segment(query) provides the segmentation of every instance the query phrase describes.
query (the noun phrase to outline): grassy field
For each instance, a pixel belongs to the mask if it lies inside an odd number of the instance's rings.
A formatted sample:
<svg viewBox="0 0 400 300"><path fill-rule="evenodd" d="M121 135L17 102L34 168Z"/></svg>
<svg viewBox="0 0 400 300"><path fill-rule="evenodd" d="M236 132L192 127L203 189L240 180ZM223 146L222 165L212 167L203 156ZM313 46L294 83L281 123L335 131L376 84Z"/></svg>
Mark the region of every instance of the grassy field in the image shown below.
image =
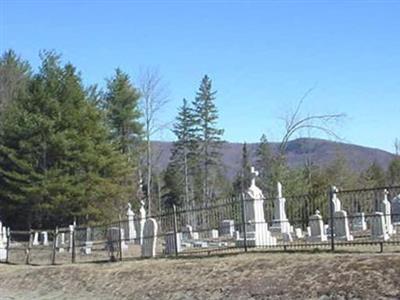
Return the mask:
<svg viewBox="0 0 400 300"><path fill-rule="evenodd" d="M352 254L306 253L252 253L217 257L182 259L159 259L128 261L120 263L80 264L57 266L44 266L0 265L0 299L400 299L400 253L368 254L364 253Z"/></svg>

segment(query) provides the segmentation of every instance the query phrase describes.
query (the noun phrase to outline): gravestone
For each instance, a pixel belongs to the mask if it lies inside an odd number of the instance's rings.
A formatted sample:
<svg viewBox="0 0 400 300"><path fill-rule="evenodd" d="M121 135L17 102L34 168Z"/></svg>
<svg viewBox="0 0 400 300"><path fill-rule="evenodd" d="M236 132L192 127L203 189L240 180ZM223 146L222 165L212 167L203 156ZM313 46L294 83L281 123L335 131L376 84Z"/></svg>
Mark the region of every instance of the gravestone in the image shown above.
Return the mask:
<svg viewBox="0 0 400 300"><path fill-rule="evenodd" d="M33 240L32 245L35 246L39 245L39 232L35 231L34 233L34 237Z"/></svg>
<svg viewBox="0 0 400 300"><path fill-rule="evenodd" d="M74 225L69 225L69 243L68 252L72 253L73 245L74 247L73 243L73 239L74 235L73 236L74 229Z"/></svg>
<svg viewBox="0 0 400 300"><path fill-rule="evenodd" d="M157 240L158 226L156 220L152 218L148 218L150 219L147 219L144 225L143 236L143 241L141 249L141 256L144 257L155 257L156 255L156 248Z"/></svg>
<svg viewBox="0 0 400 300"><path fill-rule="evenodd" d="M135 241L136 237L136 233L134 221L134 213L131 208L131 204L129 203L128 202L127 220L128 221L127 234L128 243L132 243Z"/></svg>
<svg viewBox="0 0 400 300"><path fill-rule="evenodd" d="M235 232L234 221L235 220L222 220L220 223L220 225L219 232L221 236L226 236L233 237Z"/></svg>
<svg viewBox="0 0 400 300"><path fill-rule="evenodd" d="M400 193L399 195L392 199L391 203L391 207L392 223L395 223L396 225L400 224Z"/></svg>
<svg viewBox="0 0 400 300"><path fill-rule="evenodd" d="M86 238L84 243L84 247L81 248L81 252L84 254L89 255L91 254L92 246L93 246L93 242L91 241L92 237L91 238L92 232L90 227L87 227L86 230Z"/></svg>
<svg viewBox="0 0 400 300"><path fill-rule="evenodd" d="M3 241L3 234L2 227L2 223L0 220L0 241Z"/></svg>
<svg viewBox="0 0 400 300"><path fill-rule="evenodd" d="M193 239L193 231L192 226L187 224L188 225L186 225L181 228L182 234L182 239L185 240L189 240Z"/></svg>
<svg viewBox="0 0 400 300"><path fill-rule="evenodd" d="M278 182L277 185L278 195L276 199L274 199L274 216L270 230L271 231L273 232L288 233L290 232L290 225L288 220L286 216L285 207L286 199L283 197L282 192L282 186L280 182Z"/></svg>
<svg viewBox="0 0 400 300"><path fill-rule="evenodd" d="M375 213L371 218L371 235L372 239L385 241L389 239L389 235L386 231L385 221L384 214L381 212L375 212Z"/></svg>
<svg viewBox="0 0 400 300"><path fill-rule="evenodd" d="M166 255L175 254L176 250L175 247L175 243L174 232L167 232L165 235L165 253L168 254ZM177 251L178 253L182 251L182 234L180 233L176 233Z"/></svg>
<svg viewBox="0 0 400 300"><path fill-rule="evenodd" d="M213 229L208 233L210 234L210 238L213 239L217 239L219 238L219 234L218 230L214 229Z"/></svg>
<svg viewBox="0 0 400 300"><path fill-rule="evenodd" d="M56 248L59 253L60 253L64 252L65 240L65 234L63 233L59 233L56 237Z"/></svg>
<svg viewBox="0 0 400 300"><path fill-rule="evenodd" d="M391 220L391 204L388 199L388 195L389 193L385 188L384 193L384 198L381 203L381 210L384 216L384 217L386 232L390 235L394 233L393 226Z"/></svg>
<svg viewBox="0 0 400 300"><path fill-rule="evenodd" d="M347 216L347 212L342 210L341 210L334 212L334 222L335 238L339 240L352 241L353 237L350 233L349 223L348 220Z"/></svg>
<svg viewBox="0 0 400 300"><path fill-rule="evenodd" d="M123 228L121 228L121 246L122 250L126 250L128 249L128 245L126 244L125 237L125 232Z"/></svg>
<svg viewBox="0 0 400 300"><path fill-rule="evenodd" d="M337 187L333 186L332 189L332 194L333 210L334 212L342 210L341 209L341 202L337 196L338 191Z"/></svg>
<svg viewBox="0 0 400 300"><path fill-rule="evenodd" d="M47 231L43 231L41 232L41 236L42 240L41 241L42 245L47 246L49 245L48 239L48 235Z"/></svg>
<svg viewBox="0 0 400 300"><path fill-rule="evenodd" d="M2 241L4 240L0 239L0 261L5 261L7 257L7 251L6 244Z"/></svg>
<svg viewBox="0 0 400 300"><path fill-rule="evenodd" d="M268 229L268 225L265 221L264 214L264 196L261 190L256 186L255 181L256 176L258 176L258 172L252 166L251 171L252 176L251 185L247 191L244 200L244 210L246 222L246 242L248 246L269 246L276 245L276 238L272 236L270 231ZM236 245L241 248L244 244L244 237L242 236L236 240Z"/></svg>
<svg viewBox="0 0 400 300"><path fill-rule="evenodd" d="M298 240L299 239L303 238L303 233L301 228L295 228L295 236Z"/></svg>
<svg viewBox="0 0 400 300"><path fill-rule="evenodd" d="M309 226L307 226L307 236L310 237L311 237L311 227Z"/></svg>
<svg viewBox="0 0 400 300"><path fill-rule="evenodd" d="M3 226L2 231L3 231L2 236L4 244L5 243L7 243L7 227Z"/></svg>
<svg viewBox="0 0 400 300"><path fill-rule="evenodd" d="M365 214L362 212L358 213L355 213L352 217L352 230L355 231L362 231L367 230L367 226L365 218Z"/></svg>
<svg viewBox="0 0 400 300"><path fill-rule="evenodd" d="M312 241L318 241L320 242L327 241L327 237L325 233L324 224L321 216L319 211L317 209L316 213L309 218L310 235L309 239Z"/></svg>

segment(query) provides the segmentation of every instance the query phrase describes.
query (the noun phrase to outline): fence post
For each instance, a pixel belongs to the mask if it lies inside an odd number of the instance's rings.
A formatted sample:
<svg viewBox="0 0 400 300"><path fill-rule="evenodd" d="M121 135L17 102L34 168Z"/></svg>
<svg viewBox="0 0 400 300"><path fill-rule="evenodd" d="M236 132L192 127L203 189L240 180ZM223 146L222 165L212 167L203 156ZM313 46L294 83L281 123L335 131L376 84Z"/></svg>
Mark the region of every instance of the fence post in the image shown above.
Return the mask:
<svg viewBox="0 0 400 300"><path fill-rule="evenodd" d="M336 191L334 187L330 187L330 189L328 195L330 211L330 235L331 247L331 251L333 252L335 251L334 232L334 205L332 199L333 201L333 196Z"/></svg>
<svg viewBox="0 0 400 300"><path fill-rule="evenodd" d="M247 246L247 237L246 224L245 207L245 200L244 193L241 193L241 207L242 215L243 233L244 251L246 252L248 251Z"/></svg>
<svg viewBox="0 0 400 300"><path fill-rule="evenodd" d="M32 242L32 229L30 229L29 232L29 238L27 247L26 252L26 258L25 262L28 266L30 262L30 253Z"/></svg>
<svg viewBox="0 0 400 300"><path fill-rule="evenodd" d="M122 261L122 237L121 228L122 230L121 221L121 215L119 215L119 236L118 234L119 242L119 250L120 254L119 256L119 260Z"/></svg>
<svg viewBox="0 0 400 300"><path fill-rule="evenodd" d="M6 244L6 263L10 262L9 261L9 254L10 242L11 234L9 226L6 230L7 243Z"/></svg>
<svg viewBox="0 0 400 300"><path fill-rule="evenodd" d="M72 250L71 254L72 253L71 257L72 263L75 263L76 258L75 247L75 224L73 225L72 234Z"/></svg>
<svg viewBox="0 0 400 300"><path fill-rule="evenodd" d="M176 258L178 255L178 249L177 232L177 224L176 207L174 203L173 205L173 217L174 233L174 240L175 254Z"/></svg>
<svg viewBox="0 0 400 300"><path fill-rule="evenodd" d="M58 235L58 228L57 226L53 233L53 239L52 256L52 265L55 265L56 255L56 247Z"/></svg>

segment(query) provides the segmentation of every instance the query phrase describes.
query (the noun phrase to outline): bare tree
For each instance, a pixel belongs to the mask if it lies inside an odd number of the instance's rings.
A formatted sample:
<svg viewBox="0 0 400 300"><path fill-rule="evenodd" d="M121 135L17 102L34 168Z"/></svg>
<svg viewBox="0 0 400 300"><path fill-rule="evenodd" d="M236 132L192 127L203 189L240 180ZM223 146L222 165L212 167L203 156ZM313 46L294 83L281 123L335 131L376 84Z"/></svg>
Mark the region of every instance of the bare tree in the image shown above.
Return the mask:
<svg viewBox="0 0 400 300"><path fill-rule="evenodd" d="M151 195L152 165L152 153L151 138L157 133L158 133L167 127L169 123L164 123L159 119L161 111L169 101L169 94L167 89L163 82L162 78L157 68L146 68L140 72L138 83L141 95L141 108L144 120L145 148L146 181L146 194L148 206L148 213L151 214L152 205L151 204L152 199Z"/></svg>
<svg viewBox="0 0 400 300"><path fill-rule="evenodd" d="M306 131L309 137L314 130L325 134L338 140L342 140L332 128L332 125L343 119L346 115L344 113L332 114L321 114L309 115L304 117L301 113L302 106L307 97L311 94L314 88L311 88L306 91L297 104L294 111L283 119L285 122L285 132L280 142L276 159L277 163L277 172L276 176L279 177L285 160L285 154L287 149L288 143L294 134ZM313 164L308 156L308 160L306 163L309 167Z"/></svg>
<svg viewBox="0 0 400 300"><path fill-rule="evenodd" d="M305 92L305 93L300 99L298 103L294 112L290 115L284 119L285 123L285 132L280 143L279 148L279 154L284 155L289 141L294 134L306 129L309 133L314 130L324 133L336 139L341 139L335 132L331 127L332 123L336 122L342 119L346 116L344 113L334 114L309 115L306 117L301 117L301 109L304 102L306 98L310 95L314 88L311 88Z"/></svg>

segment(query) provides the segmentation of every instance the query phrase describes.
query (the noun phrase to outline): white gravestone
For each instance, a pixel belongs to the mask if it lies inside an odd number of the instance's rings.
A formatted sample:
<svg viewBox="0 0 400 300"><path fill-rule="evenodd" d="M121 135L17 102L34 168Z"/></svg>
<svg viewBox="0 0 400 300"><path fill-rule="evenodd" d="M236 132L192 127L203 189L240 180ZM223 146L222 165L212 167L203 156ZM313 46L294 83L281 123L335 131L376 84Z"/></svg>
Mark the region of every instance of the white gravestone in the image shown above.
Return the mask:
<svg viewBox="0 0 400 300"><path fill-rule="evenodd" d="M399 195L392 199L391 203L391 207L392 223L396 224L396 225L400 224L400 193Z"/></svg>
<svg viewBox="0 0 400 300"><path fill-rule="evenodd" d="M140 201L141 207L140 205L139 214L139 218L136 223L136 235L137 235L136 239L136 243L140 245L144 244L143 243L143 234L144 224L146 221L146 211L144 207L144 201Z"/></svg>
<svg viewBox="0 0 400 300"><path fill-rule="evenodd" d="M3 234L2 232L3 242L6 243L7 243L7 227L3 226L2 230Z"/></svg>
<svg viewBox="0 0 400 300"><path fill-rule="evenodd" d="M41 232L42 241L41 239L42 245L47 246L49 245L48 239L48 235L47 231L45 231Z"/></svg>
<svg viewBox="0 0 400 300"><path fill-rule="evenodd" d="M309 239L312 241L321 241L319 242L327 241L327 237L325 233L323 221L319 211L317 209L316 213L309 218L310 235Z"/></svg>
<svg viewBox="0 0 400 300"><path fill-rule="evenodd" d="M337 196L338 190L334 185L332 188L333 194L332 193L333 210L334 212L342 210L341 209L341 202Z"/></svg>
<svg viewBox="0 0 400 300"><path fill-rule="evenodd" d="M219 234L218 230L214 229L213 228L210 232L210 238L214 239L218 239L219 238Z"/></svg>
<svg viewBox="0 0 400 300"><path fill-rule="evenodd" d="M59 253L60 253L64 252L65 240L65 234L63 233L59 233L56 237L56 248Z"/></svg>
<svg viewBox="0 0 400 300"><path fill-rule="evenodd" d="M341 240L352 241L353 237L350 233L349 223L348 220L347 216L347 212L342 210L341 210L334 212L334 220L335 238Z"/></svg>
<svg viewBox="0 0 400 300"><path fill-rule="evenodd" d="M384 193L384 198L382 202L381 203L381 210L384 216L386 232L390 235L394 233L393 226L391 220L391 205L388 199L388 195L389 193L385 188Z"/></svg>
<svg viewBox="0 0 400 300"><path fill-rule="evenodd" d="M309 226L307 226L307 236L310 237L311 237L311 227Z"/></svg>
<svg viewBox="0 0 400 300"><path fill-rule="evenodd" d="M39 232L35 231L34 234L34 236L32 245L35 246L39 245Z"/></svg>
<svg viewBox="0 0 400 300"><path fill-rule="evenodd" d="M277 185L278 195L276 199L274 201L274 218L270 230L274 232L287 233L291 232L290 229L291 226L286 216L285 207L286 199L283 197L282 192L282 186L280 182L278 182Z"/></svg>
<svg viewBox="0 0 400 300"><path fill-rule="evenodd" d="M2 223L0 220L0 241L3 241L3 236L2 227Z"/></svg>
<svg viewBox="0 0 400 300"><path fill-rule="evenodd" d="M125 237L125 232L123 228L121 228L121 246L122 250L126 250L128 249L128 245L126 244Z"/></svg>
<svg viewBox="0 0 400 300"><path fill-rule="evenodd" d="M175 254L175 243L174 232L167 232L165 236L165 252L167 255L174 254ZM177 247L177 251L178 253L182 251L182 235L181 233L177 233L176 236Z"/></svg>
<svg viewBox="0 0 400 300"><path fill-rule="evenodd" d="M303 238L303 233L301 228L295 228L295 236L298 240L299 239Z"/></svg>
<svg viewBox="0 0 400 300"><path fill-rule="evenodd" d="M355 213L352 217L352 230L355 231L363 231L367 230L367 226L365 218L365 214L362 212L358 213Z"/></svg>
<svg viewBox="0 0 400 300"><path fill-rule="evenodd" d="M90 255L92 250L93 242L91 240L91 229L92 228L88 227L86 229L86 239L84 245L85 246L81 248L81 251L83 254Z"/></svg>
<svg viewBox="0 0 400 300"><path fill-rule="evenodd" d="M244 210L246 221L246 242L248 246L269 246L276 245L276 238L272 237L271 233L268 229L268 225L265 221L264 214L264 196L261 190L256 186L255 181L256 176L258 176L258 172L252 166L251 171L252 176L251 185L247 191L246 196L244 200ZM242 236L235 242L239 247L244 245L244 237Z"/></svg>
<svg viewBox="0 0 400 300"><path fill-rule="evenodd" d="M69 225L69 243L68 252L72 253L73 245L74 247L73 243L73 239L74 225Z"/></svg>
<svg viewBox="0 0 400 300"><path fill-rule="evenodd" d="M141 249L141 256L144 257L155 257L156 255L156 248L157 240L158 226L156 220L152 218L148 218L150 219L147 219L144 225L143 236L143 243Z"/></svg>
<svg viewBox="0 0 400 300"><path fill-rule="evenodd" d="M373 239L376 239L385 241L389 239L389 236L386 231L384 214L381 212L375 212L374 216L372 216L371 221L371 235Z"/></svg>
<svg viewBox="0 0 400 300"><path fill-rule="evenodd" d="M129 202L128 204L127 218L128 222L128 232L127 236L128 240L128 243L132 243L135 241L136 237L136 233L134 221L134 213L131 208L131 204Z"/></svg>
<svg viewBox="0 0 400 300"><path fill-rule="evenodd" d="M193 231L192 226L187 224L188 225L186 225L181 228L182 234L183 241L184 240L189 240L193 239Z"/></svg>
<svg viewBox="0 0 400 300"><path fill-rule="evenodd" d="M221 236L225 236L234 237L235 229L234 224L234 220L222 220L220 223L220 225L219 232Z"/></svg>

